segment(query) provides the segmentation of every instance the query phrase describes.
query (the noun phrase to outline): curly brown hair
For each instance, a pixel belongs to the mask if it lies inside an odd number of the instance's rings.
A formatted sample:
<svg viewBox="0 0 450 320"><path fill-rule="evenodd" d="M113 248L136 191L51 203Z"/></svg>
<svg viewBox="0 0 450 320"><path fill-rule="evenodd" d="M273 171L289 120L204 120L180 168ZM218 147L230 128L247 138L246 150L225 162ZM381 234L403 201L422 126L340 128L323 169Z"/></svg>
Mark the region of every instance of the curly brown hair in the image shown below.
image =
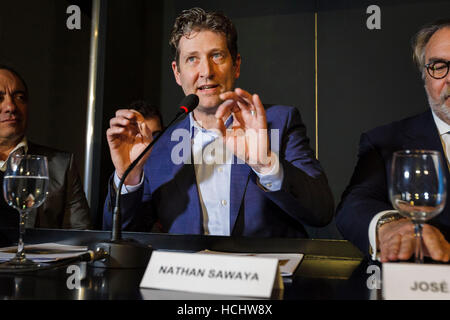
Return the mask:
<svg viewBox="0 0 450 320"><path fill-rule="evenodd" d="M238 52L237 43L237 31L231 20L221 12L211 11L213 12L207 12L200 8L196 7L187 10L183 10L180 15L176 19L172 29L171 36L169 43L173 52L174 59L178 66L179 60L179 42L182 36L187 36L194 31L208 30L221 33L226 36L227 46L232 58L234 64L236 61Z"/></svg>

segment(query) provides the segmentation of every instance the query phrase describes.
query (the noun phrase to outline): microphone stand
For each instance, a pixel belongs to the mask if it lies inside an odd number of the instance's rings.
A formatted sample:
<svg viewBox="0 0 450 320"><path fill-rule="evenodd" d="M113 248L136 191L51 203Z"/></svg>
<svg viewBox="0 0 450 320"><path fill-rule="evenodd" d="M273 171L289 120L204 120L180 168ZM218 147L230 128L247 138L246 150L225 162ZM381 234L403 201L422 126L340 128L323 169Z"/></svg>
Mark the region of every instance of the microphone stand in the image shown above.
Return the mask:
<svg viewBox="0 0 450 320"><path fill-rule="evenodd" d="M121 179L118 187L113 215L113 222L112 226L111 239L101 242L95 244L92 249L96 252L106 252L107 258L95 261L91 264L95 267L110 268L142 268L146 267L153 251L152 246L140 243L133 239L122 239L121 224L121 209L120 204L121 190L125 180L128 175L142 158L152 147L155 143L173 123L181 117L189 112L188 108L182 106L179 112L166 128L162 130L136 159L132 162L123 175Z"/></svg>

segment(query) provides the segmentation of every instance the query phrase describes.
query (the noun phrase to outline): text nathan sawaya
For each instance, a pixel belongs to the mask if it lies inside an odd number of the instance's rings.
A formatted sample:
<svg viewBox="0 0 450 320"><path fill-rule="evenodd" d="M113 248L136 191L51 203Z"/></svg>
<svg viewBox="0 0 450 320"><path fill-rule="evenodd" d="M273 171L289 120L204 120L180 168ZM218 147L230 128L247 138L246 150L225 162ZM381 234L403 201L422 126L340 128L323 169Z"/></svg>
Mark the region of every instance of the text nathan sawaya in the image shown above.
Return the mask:
<svg viewBox="0 0 450 320"><path fill-rule="evenodd" d="M259 277L257 272L247 271L223 270L218 269L194 268L185 267L179 266L165 265L161 265L159 268L158 273L162 275L173 275L186 277L193 278L206 278L213 279L234 280L238 280L252 282L259 282Z"/></svg>
<svg viewBox="0 0 450 320"><path fill-rule="evenodd" d="M282 287L281 277L278 270L278 260L273 258L263 258L201 254L162 252L154 252L140 286L144 288L163 289L214 294L220 294L240 296L262 297L269 298L275 285Z"/></svg>

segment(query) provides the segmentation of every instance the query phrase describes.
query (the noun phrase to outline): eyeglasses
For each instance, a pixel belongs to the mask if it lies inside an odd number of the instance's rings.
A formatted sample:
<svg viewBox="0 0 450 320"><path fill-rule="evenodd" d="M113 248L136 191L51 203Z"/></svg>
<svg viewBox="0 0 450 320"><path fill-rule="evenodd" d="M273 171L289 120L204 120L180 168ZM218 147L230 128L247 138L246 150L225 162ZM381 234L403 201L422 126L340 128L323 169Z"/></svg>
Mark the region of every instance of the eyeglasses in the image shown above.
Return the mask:
<svg viewBox="0 0 450 320"><path fill-rule="evenodd" d="M433 78L436 79L441 79L447 76L447 75L449 71L450 61L446 61L440 60L439 61L435 61L427 64L425 66L429 75Z"/></svg>

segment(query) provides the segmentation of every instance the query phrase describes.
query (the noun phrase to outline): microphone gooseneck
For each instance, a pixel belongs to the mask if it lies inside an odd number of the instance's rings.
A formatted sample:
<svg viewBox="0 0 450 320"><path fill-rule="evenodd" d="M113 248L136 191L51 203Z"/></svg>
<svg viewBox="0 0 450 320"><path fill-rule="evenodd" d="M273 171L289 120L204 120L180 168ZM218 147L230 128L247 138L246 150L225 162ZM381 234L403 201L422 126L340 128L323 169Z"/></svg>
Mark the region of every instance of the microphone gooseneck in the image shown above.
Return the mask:
<svg viewBox="0 0 450 320"><path fill-rule="evenodd" d="M160 132L160 133L130 165L124 173L120 181L116 195L114 211L113 212L111 239L95 243L91 247L99 258L92 262L92 267L107 268L143 268L147 265L152 253L153 249L150 244L143 244L132 239L122 239L121 228L121 213L120 204L121 190L125 180L128 175L142 158L169 127L182 116L194 110L197 106L199 102L199 98L195 95L189 95L184 98L180 104L180 111L166 128Z"/></svg>
<svg viewBox="0 0 450 320"><path fill-rule="evenodd" d="M113 214L112 233L111 237L111 241L117 241L121 240L121 209L120 205L121 193L122 187L126 178L129 174L135 167L138 163L159 139L170 126L182 116L187 114L192 111L198 106L199 102L198 96L194 94L191 94L185 97L184 97L179 106L180 110L179 111L174 118L153 140L144 150L130 165L126 170L123 175L120 181L117 191L115 204Z"/></svg>

